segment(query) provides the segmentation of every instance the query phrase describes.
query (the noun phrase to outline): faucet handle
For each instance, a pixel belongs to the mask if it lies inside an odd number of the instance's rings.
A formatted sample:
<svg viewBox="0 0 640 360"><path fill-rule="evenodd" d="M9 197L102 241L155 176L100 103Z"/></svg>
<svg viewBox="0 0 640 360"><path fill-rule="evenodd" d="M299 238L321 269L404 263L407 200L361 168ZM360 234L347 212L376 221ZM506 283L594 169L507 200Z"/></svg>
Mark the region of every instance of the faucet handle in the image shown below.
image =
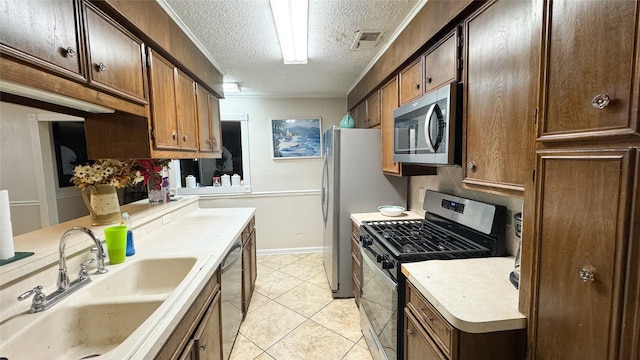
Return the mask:
<svg viewBox="0 0 640 360"><path fill-rule="evenodd" d="M96 259L97 265L96 270L93 274L104 274L108 272L108 271L105 267L105 263L104 263L106 256L106 254L103 247L102 246L102 240L100 244L100 250L97 246L91 247L93 248L89 251L92 253L96 254L95 261Z"/></svg>
<svg viewBox="0 0 640 360"><path fill-rule="evenodd" d="M44 304L45 300L46 300L46 296L42 291L42 287L43 286L39 285L30 290L25 292L17 297L17 300L22 301L28 298L33 295L32 309L33 308L34 308L43 304Z"/></svg>
<svg viewBox="0 0 640 360"><path fill-rule="evenodd" d="M95 259L90 259L80 264L80 269L78 275L78 281L81 281L89 277L86 268L87 266L95 261Z"/></svg>

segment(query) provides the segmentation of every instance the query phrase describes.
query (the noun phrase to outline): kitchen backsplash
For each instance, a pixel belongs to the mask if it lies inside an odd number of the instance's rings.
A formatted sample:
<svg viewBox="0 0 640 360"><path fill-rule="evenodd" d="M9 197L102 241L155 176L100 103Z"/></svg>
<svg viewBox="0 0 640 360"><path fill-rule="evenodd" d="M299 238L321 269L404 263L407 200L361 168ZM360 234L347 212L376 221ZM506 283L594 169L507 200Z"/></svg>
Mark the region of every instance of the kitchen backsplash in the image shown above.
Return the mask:
<svg viewBox="0 0 640 360"><path fill-rule="evenodd" d="M507 251L511 256L516 254L519 239L515 235L513 223L513 215L522 211L523 203L523 199L503 196L470 190L463 188L462 183L462 168L455 166L448 166L446 167L439 167L437 176L418 176L410 177L409 209L419 213L424 214L423 205L423 199L420 195L427 190L433 190L488 203L500 205L507 207L506 244Z"/></svg>

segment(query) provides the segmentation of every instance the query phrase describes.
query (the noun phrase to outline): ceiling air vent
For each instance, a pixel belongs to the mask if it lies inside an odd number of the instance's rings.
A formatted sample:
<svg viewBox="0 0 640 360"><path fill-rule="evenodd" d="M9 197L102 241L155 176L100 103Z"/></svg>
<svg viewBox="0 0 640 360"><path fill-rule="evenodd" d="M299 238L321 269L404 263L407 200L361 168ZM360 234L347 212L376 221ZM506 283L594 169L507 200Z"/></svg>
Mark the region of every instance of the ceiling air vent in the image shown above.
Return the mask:
<svg viewBox="0 0 640 360"><path fill-rule="evenodd" d="M373 49L378 43L381 39L384 31L376 30L360 30L356 32L356 36L354 41L350 48L352 50L366 50Z"/></svg>

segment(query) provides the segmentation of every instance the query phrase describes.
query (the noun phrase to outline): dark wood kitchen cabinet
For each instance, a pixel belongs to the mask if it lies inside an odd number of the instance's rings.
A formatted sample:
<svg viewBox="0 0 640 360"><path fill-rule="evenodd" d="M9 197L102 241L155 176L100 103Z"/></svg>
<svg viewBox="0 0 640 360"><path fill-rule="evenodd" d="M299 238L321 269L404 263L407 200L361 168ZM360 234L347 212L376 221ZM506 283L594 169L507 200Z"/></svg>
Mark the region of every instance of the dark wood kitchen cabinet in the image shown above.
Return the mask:
<svg viewBox="0 0 640 360"><path fill-rule="evenodd" d="M423 94L423 58L420 57L400 71L399 76L399 105L401 106L419 97Z"/></svg>
<svg viewBox="0 0 640 360"><path fill-rule="evenodd" d="M577 2L569 1L544 1L543 5L548 23L543 25L543 36L547 46L543 54L543 61L546 65L543 81L541 105L542 113L538 134L539 141L581 140L630 135L640 136L639 112L640 94L640 32L638 20L640 5L638 1L627 0L614 2L600 1Z"/></svg>
<svg viewBox="0 0 640 360"><path fill-rule="evenodd" d="M369 96L366 101L366 105L367 115L365 119L365 128L371 128L380 125L381 120L380 117L380 99L379 90L377 90Z"/></svg>
<svg viewBox="0 0 640 360"><path fill-rule="evenodd" d="M458 77L458 38L455 31L443 37L436 46L425 55L423 60L424 66L424 93L428 92L447 84L457 81Z"/></svg>
<svg viewBox="0 0 640 360"><path fill-rule="evenodd" d="M124 98L144 104L147 103L145 50L143 42L91 4L84 2L84 12L86 28L86 47L88 51L88 76L90 84Z"/></svg>
<svg viewBox="0 0 640 360"><path fill-rule="evenodd" d="M463 185L508 195L523 196L525 184L531 179L534 124L534 76L537 72L531 33L532 5L530 1L507 1L502 0L489 3L465 21L463 140Z"/></svg>
<svg viewBox="0 0 640 360"><path fill-rule="evenodd" d="M401 170L401 164L397 162L393 161L394 143L394 122L393 111L399 107L398 76L394 76L391 80L382 86L380 90L381 144L381 166L383 173L398 176L402 175Z"/></svg>
<svg viewBox="0 0 640 360"><path fill-rule="evenodd" d="M149 54L149 71L151 95L151 111L152 131L155 148L162 149L197 150L197 142L198 136L197 131L198 121L196 113L195 94L195 82L167 60L150 50Z"/></svg>
<svg viewBox="0 0 640 360"><path fill-rule="evenodd" d="M156 356L155 360L193 359L198 360L222 360L222 346L220 286L220 277L221 271L219 267L189 308L189 309Z"/></svg>
<svg viewBox="0 0 640 360"><path fill-rule="evenodd" d="M366 128L366 120L367 114L366 101L363 101L363 102L356 106L353 110L353 116L355 123L355 127L358 128Z"/></svg>
<svg viewBox="0 0 640 360"><path fill-rule="evenodd" d="M525 358L525 329L484 333L468 333L453 327L419 291L407 279L406 294L406 305L404 309L404 347L403 360L517 360Z"/></svg>
<svg viewBox="0 0 640 360"><path fill-rule="evenodd" d="M199 127L199 152L209 152L218 153L221 157L222 151L221 126L220 119L219 100L215 97L201 85L196 84L196 97L198 117Z"/></svg>
<svg viewBox="0 0 640 360"><path fill-rule="evenodd" d="M242 291L242 308L243 318L246 317L250 304L251 299L255 288L255 283L257 276L256 236L255 227L255 217L251 217L249 223L242 232Z"/></svg>
<svg viewBox="0 0 640 360"><path fill-rule="evenodd" d="M6 54L24 61L45 70L73 79L85 81L84 65L84 45L78 35L81 27L80 3L74 0L44 1L3 0L0 4L0 50L2 54Z"/></svg>

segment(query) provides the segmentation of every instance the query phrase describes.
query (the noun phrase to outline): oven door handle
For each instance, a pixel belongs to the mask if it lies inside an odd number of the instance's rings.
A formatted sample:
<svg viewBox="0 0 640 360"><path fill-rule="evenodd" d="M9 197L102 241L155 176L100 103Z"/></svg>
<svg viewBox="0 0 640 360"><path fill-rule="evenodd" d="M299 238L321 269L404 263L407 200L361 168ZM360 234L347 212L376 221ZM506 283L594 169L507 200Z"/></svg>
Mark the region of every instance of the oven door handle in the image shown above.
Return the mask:
<svg viewBox="0 0 640 360"><path fill-rule="evenodd" d="M361 248L361 253L363 261L368 266L376 273L376 276L381 278L385 283L388 286L396 291L397 291L397 283L381 270L376 265L367 255L364 248ZM363 282L362 290L365 291L365 285ZM373 253L376 253L371 250Z"/></svg>

